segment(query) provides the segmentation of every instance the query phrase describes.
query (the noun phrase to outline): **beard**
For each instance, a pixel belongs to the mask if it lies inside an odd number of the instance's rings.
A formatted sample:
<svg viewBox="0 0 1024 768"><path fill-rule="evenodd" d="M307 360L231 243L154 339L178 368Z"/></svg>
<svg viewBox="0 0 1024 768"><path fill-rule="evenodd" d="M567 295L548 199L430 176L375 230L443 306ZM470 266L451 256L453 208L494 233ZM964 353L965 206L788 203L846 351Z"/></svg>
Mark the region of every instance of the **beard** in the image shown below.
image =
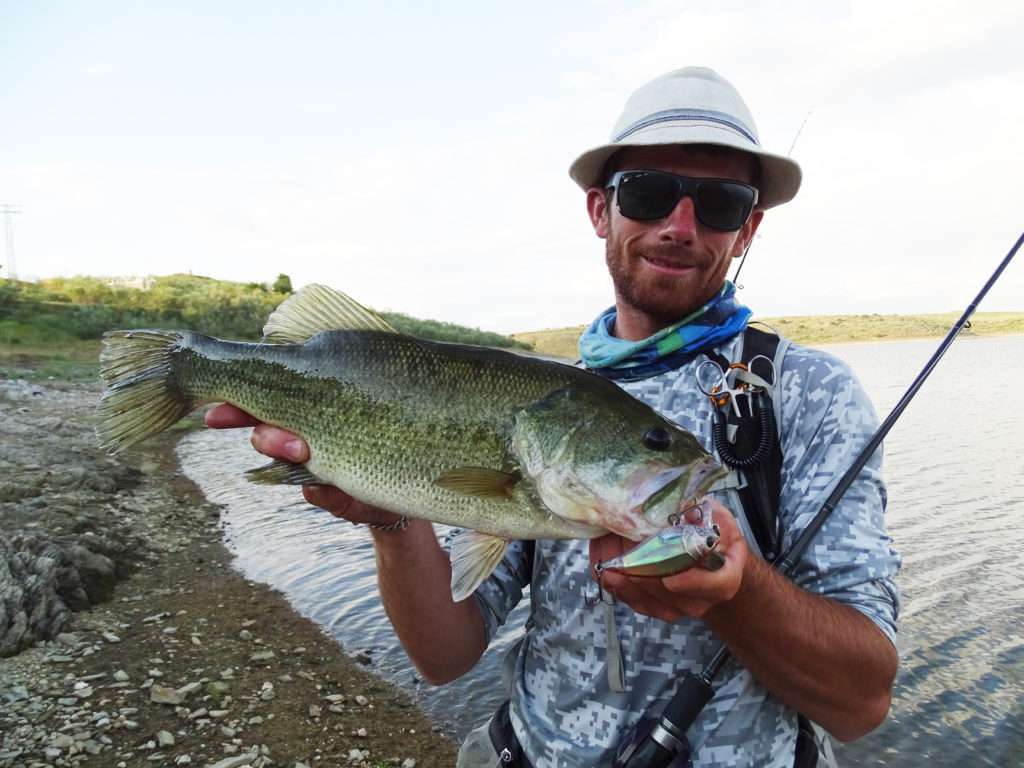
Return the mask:
<svg viewBox="0 0 1024 768"><path fill-rule="evenodd" d="M613 235L605 240L606 262L618 298L647 316L661 326L674 324L709 301L721 287L720 283L707 289L693 283L691 279L652 275L637 268L644 257L667 260L692 265L698 268L694 276L703 275L709 266L707 257L673 246L658 248L635 248L627 251L626 244Z"/></svg>

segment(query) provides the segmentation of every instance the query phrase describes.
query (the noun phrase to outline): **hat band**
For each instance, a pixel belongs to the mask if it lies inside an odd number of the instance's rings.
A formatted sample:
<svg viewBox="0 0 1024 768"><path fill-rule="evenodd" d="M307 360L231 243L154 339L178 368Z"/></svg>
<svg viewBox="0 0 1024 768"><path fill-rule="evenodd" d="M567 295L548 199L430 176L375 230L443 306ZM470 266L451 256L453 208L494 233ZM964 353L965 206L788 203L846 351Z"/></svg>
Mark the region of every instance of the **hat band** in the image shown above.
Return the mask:
<svg viewBox="0 0 1024 768"><path fill-rule="evenodd" d="M634 123L612 139L612 143L617 143L632 134L642 129L665 122L682 121L696 121L717 123L730 129L760 147L758 140L749 129L732 116L725 113L715 111L691 109L672 109L658 112L649 115Z"/></svg>

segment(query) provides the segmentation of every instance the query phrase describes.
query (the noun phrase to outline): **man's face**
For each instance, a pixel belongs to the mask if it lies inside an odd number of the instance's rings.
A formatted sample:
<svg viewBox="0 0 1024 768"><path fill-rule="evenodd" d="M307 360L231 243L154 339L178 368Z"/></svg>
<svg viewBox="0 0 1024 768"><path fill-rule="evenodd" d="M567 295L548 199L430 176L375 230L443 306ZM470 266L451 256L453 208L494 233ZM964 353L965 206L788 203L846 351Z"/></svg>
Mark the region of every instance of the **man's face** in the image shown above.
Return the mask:
<svg viewBox="0 0 1024 768"><path fill-rule="evenodd" d="M637 220L626 218L619 212L614 196L606 202L605 190L596 187L588 190L588 209L596 234L606 240L606 259L613 282L620 319L626 312L653 332L678 320L702 306L721 289L733 258L741 255L755 232L764 212L755 210L744 225L735 232L723 232L707 228L696 219L692 197L683 197L668 216L655 220ZM677 147L638 147L621 150L609 171L637 169L661 170L684 176L730 179L750 183L753 169L750 157L739 152L708 153Z"/></svg>

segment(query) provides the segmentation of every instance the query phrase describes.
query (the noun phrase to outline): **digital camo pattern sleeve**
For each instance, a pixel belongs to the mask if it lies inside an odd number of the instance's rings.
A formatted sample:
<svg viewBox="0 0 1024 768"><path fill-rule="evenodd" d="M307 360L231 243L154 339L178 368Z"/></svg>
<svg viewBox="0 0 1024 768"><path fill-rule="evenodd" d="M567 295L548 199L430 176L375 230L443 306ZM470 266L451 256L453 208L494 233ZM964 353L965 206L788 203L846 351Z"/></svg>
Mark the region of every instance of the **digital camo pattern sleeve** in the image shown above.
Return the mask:
<svg viewBox="0 0 1024 768"><path fill-rule="evenodd" d="M780 381L782 420L780 435L783 457L780 507L787 549L809 523L878 427L877 416L861 385L847 365L830 354L793 345L786 356ZM893 580L902 563L885 528L886 491L881 475L882 456L880 448L858 475L798 563L792 577L800 586L849 605L867 615L894 643L900 596Z"/></svg>
<svg viewBox="0 0 1024 768"><path fill-rule="evenodd" d="M533 563L528 561L525 551L525 541L513 541L509 545L504 557L493 572L474 593L474 597L480 606L485 622L487 644L491 642L497 630L503 625L509 614L521 600L525 588L529 583Z"/></svg>

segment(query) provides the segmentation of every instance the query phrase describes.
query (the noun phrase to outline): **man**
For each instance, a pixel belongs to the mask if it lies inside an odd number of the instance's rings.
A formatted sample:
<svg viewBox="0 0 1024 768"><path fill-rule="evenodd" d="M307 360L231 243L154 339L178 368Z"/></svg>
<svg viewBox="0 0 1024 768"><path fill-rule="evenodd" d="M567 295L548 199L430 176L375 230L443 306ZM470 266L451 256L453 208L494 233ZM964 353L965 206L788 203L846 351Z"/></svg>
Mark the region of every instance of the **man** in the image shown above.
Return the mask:
<svg viewBox="0 0 1024 768"><path fill-rule="evenodd" d="M723 641L737 660L716 679L714 697L688 732L695 766L793 766L797 711L843 740L856 739L882 722L888 710L898 658L893 643L898 600L891 580L900 566L882 523L885 496L876 456L851 488L795 571L796 584L780 576L751 548L735 482L721 484L710 503L720 531L725 566L713 572L698 568L658 580L605 573L601 586L615 601L598 599L591 564L622 552L626 542L612 534L589 544L579 541L539 541L532 561L518 543L472 598L454 605L449 594L449 555L438 545L430 524L366 506L333 487L306 487L306 500L354 522L372 525L383 603L405 649L427 681L444 684L475 665L495 630L531 584L532 617L515 661L508 721L523 751L524 763L536 766L609 766L624 732L651 707L660 710L685 672L699 671ZM615 306L597 319L581 339L582 361L693 432L710 451L714 407L698 388L696 369L711 351L735 361L749 311L736 301L726 270L747 248L768 208L789 201L799 188L800 172L794 161L761 151L751 115L733 87L709 69L687 68L659 77L632 95L609 143L580 155L569 173L586 191L588 212L596 234L606 242L606 259L615 289ZM855 379L839 360L792 345L780 366L781 520L787 545L801 531L876 427L874 413ZM309 454L302 440L261 424L251 438L256 449L270 456L303 462ZM207 416L211 427L255 423L236 409L223 405Z"/></svg>

